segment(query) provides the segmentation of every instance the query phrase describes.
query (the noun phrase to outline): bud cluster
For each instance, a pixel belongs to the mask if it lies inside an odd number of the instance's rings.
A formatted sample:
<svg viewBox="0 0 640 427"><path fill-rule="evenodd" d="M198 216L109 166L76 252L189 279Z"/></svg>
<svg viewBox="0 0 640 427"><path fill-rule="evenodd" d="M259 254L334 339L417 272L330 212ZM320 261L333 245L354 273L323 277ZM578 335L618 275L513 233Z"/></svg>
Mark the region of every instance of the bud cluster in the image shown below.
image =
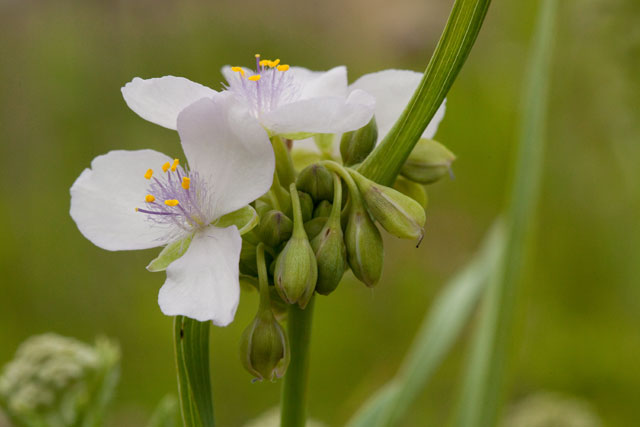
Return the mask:
<svg viewBox="0 0 640 427"><path fill-rule="evenodd" d="M455 156L439 142L425 139L420 140L408 158L393 188L376 183L357 172L356 168L374 148L378 136L375 119L364 127L343 135L340 144L342 164L332 160L319 160L303 168L296 174L276 173L271 190L252 204L260 217L259 227L244 235L240 266L241 273L259 278L260 307L255 319L245 332L241 352L244 365L257 379L281 377L288 363L288 351L286 339L278 322L286 306L296 304L304 310L314 293L327 296L336 290L345 272L350 269L356 278L368 287L374 287L381 278L384 254L382 237L378 225L394 236L420 242L424 236L427 200L424 185L435 182L448 172ZM284 155L278 161L286 160Z"/></svg>

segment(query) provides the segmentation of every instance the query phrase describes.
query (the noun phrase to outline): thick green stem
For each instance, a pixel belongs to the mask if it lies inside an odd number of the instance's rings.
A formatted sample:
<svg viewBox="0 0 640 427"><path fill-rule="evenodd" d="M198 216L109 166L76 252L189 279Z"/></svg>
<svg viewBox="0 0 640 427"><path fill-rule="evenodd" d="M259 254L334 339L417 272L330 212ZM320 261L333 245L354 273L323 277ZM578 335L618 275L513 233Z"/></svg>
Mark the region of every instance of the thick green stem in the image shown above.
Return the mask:
<svg viewBox="0 0 640 427"><path fill-rule="evenodd" d="M312 325L313 309L315 297L313 296L304 310L294 304L289 306L288 315L288 338L291 354L291 360L284 381L282 392L281 415L281 427L304 427L306 423L307 403L307 388L309 364L309 349Z"/></svg>
<svg viewBox="0 0 640 427"><path fill-rule="evenodd" d="M388 186L392 185L402 166L443 101L464 63L478 35L491 0L456 0L446 26L420 84L406 108L391 130L357 170L372 180Z"/></svg>
<svg viewBox="0 0 640 427"><path fill-rule="evenodd" d="M273 136L271 140L274 151L276 162L276 169L280 183L286 187L295 181L295 172L289 150L286 146L282 138L278 136Z"/></svg>

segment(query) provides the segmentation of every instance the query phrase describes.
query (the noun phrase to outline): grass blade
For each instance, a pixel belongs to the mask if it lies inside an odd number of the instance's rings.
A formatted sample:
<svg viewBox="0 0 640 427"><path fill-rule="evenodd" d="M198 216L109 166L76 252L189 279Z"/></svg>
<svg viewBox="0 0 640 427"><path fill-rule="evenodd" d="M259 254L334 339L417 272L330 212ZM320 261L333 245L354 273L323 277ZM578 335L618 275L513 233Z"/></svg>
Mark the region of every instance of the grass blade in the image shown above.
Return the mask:
<svg viewBox="0 0 640 427"><path fill-rule="evenodd" d="M530 66L524 96L522 121L514 179L506 219L507 246L500 268L488 288L483 300L482 314L473 344L462 394L462 399L457 418L457 425L467 427L496 425L505 381L505 367L510 337L512 333L513 314L517 292L517 287L525 261L527 244L539 196L544 151L545 117L550 76L552 44L555 25L556 0L544 0L541 5L535 32Z"/></svg>

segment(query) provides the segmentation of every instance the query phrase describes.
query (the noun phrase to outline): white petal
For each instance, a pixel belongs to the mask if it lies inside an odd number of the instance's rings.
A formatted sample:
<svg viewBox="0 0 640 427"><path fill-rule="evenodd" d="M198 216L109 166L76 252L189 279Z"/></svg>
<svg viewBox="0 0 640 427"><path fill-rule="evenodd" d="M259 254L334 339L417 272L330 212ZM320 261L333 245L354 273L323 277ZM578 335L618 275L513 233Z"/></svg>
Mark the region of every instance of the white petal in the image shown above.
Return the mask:
<svg viewBox="0 0 640 427"><path fill-rule="evenodd" d="M300 86L301 92L300 99L306 99L318 97L346 97L348 93L348 89L347 70L345 66L337 66L325 72L317 72L308 70L301 67L291 67L288 72L293 73L295 84Z"/></svg>
<svg viewBox="0 0 640 427"><path fill-rule="evenodd" d="M141 117L154 123L170 129L176 129L177 116L185 107L202 98L211 96L218 93L212 89L181 77L165 76L160 78L144 79L136 77L121 89L125 101L130 108Z"/></svg>
<svg viewBox="0 0 640 427"><path fill-rule="evenodd" d="M263 125L274 134L287 135L293 135L297 133L342 133L358 129L367 124L373 115L375 100L368 94L359 90L355 90L347 98L333 97L314 98L301 100L284 105L273 111L263 114L261 118Z"/></svg>
<svg viewBox="0 0 640 427"><path fill-rule="evenodd" d="M242 241L238 229L234 226L223 228L210 226L196 233L188 249L184 255L169 265L167 269L167 279L160 290L158 300L160 308L165 315L171 316L182 315L201 321L212 320L217 326L226 326L233 320L239 301L239 259Z"/></svg>
<svg viewBox="0 0 640 427"><path fill-rule="evenodd" d="M241 78L241 73L232 71L231 66L227 65L222 67L221 72L223 76L227 82L231 82L232 79L237 79ZM240 67L244 70L246 76L248 76L253 75L254 71L244 67Z"/></svg>
<svg viewBox="0 0 640 427"><path fill-rule="evenodd" d="M237 210L256 199L268 191L272 182L275 165L274 153L266 132L244 106L229 93L220 93L213 98L201 99L187 108L178 116L178 129L185 154L191 168L197 171L210 186L210 193L214 194L216 217Z"/></svg>
<svg viewBox="0 0 640 427"><path fill-rule="evenodd" d="M378 140L382 139L389 131L403 111L420 82L423 74L417 72L405 70L386 70L365 75L352 84L350 88L364 90L373 96L376 101L375 115L378 128ZM431 138L435 135L439 124L444 116L446 100L440 107L425 131L422 137Z"/></svg>
<svg viewBox="0 0 640 427"><path fill-rule="evenodd" d="M160 246L166 243L170 228L149 221L146 215L135 211L135 207L143 207L149 181L143 176L148 169L160 170L164 163L172 160L168 156L153 150L126 151L120 150L96 157L92 162L90 169L85 169L71 188L71 204L70 213L82 234L94 244L106 250L124 250L143 249Z"/></svg>

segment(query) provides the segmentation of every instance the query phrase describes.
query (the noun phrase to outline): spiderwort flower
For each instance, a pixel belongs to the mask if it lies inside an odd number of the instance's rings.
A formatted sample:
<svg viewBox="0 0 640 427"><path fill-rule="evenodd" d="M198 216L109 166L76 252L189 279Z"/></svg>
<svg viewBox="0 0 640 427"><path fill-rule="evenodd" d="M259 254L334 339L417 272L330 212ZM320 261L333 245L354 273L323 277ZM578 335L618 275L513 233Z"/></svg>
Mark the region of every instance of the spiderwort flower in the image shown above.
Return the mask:
<svg viewBox="0 0 640 427"><path fill-rule="evenodd" d="M256 67L252 70L246 68L225 66L222 72L227 81L224 91L232 94L249 109L271 136L278 135L293 139L301 139L317 133L342 133L360 128L368 123L372 116L375 102L372 96L360 89L348 89L346 67L340 66L325 72L317 72L280 63L279 58L274 61L263 59L256 55ZM201 98L214 96L216 91L181 77L167 76L159 78L145 79L135 78L121 89L127 105L142 118L171 129L176 129L176 119L182 109Z"/></svg>
<svg viewBox="0 0 640 427"><path fill-rule="evenodd" d="M212 320L215 325L225 326L233 320L239 298L239 264L241 237L236 225L221 229L212 224L221 216L241 208L265 193L270 188L275 167L274 155L267 134L246 108L228 94L215 94L210 98L200 99L178 114L176 125L189 168L181 165L178 161L154 150L112 151L93 160L91 168L84 171L71 188L71 215L82 234L99 247L109 250L127 250L151 248L186 239L192 239L185 254L167 266L167 278L159 294L160 309L167 315L183 315L201 321Z"/></svg>

